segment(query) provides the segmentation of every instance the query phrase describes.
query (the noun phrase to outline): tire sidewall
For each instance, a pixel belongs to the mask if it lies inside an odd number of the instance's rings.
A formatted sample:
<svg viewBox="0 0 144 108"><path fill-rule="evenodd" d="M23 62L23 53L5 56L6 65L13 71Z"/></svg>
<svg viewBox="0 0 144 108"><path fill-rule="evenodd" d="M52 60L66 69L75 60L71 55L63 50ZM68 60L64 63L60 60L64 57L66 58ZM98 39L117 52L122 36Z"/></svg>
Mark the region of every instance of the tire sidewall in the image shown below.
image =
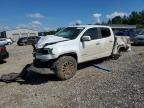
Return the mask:
<svg viewBox="0 0 144 108"><path fill-rule="evenodd" d="M59 58L54 64L54 71L57 77L61 80L66 80L72 78L75 74L77 70L77 64L76 59L70 56L63 56ZM69 75L65 75L63 71L62 70L62 66L63 66L65 62L69 62L73 63L74 67L74 71Z"/></svg>

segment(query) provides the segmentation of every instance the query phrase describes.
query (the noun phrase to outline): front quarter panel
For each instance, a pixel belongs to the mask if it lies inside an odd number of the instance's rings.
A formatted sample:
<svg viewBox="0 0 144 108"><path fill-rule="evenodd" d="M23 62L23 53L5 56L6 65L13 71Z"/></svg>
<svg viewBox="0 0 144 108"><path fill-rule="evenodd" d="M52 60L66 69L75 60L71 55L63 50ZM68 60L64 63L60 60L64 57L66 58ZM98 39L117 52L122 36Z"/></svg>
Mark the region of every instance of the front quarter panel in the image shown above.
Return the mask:
<svg viewBox="0 0 144 108"><path fill-rule="evenodd" d="M58 57L64 54L71 53L76 53L77 54L79 50L78 51L79 46L78 48L78 42L73 40L69 41L67 41L60 43L56 44L54 48L53 49L53 54L57 56Z"/></svg>

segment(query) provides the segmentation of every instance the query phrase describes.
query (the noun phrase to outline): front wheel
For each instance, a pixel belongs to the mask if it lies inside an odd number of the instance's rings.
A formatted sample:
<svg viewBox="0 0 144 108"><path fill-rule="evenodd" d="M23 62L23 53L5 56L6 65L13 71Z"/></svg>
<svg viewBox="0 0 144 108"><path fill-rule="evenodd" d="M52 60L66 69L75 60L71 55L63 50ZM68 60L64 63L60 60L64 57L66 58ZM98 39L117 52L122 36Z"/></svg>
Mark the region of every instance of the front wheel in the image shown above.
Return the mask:
<svg viewBox="0 0 144 108"><path fill-rule="evenodd" d="M66 80L72 78L75 74L77 70L77 63L75 59L76 58L74 58L70 56L63 56L59 58L54 64L53 68L56 75L60 80Z"/></svg>

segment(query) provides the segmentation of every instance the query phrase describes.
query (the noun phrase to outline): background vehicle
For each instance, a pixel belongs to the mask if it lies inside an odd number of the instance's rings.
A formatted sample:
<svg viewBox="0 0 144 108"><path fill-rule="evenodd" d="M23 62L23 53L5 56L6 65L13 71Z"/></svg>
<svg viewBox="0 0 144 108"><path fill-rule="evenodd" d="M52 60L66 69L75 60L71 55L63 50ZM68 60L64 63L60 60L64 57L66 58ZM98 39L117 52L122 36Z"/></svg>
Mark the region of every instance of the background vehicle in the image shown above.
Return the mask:
<svg viewBox="0 0 144 108"><path fill-rule="evenodd" d="M117 58L120 56L120 52L128 50L129 46L129 41L126 37L125 41L126 39L125 43L122 38L118 36L115 36L113 32L111 27L107 26L95 25L81 25L77 26L74 26L63 29L54 35L48 36L45 37L40 39L34 47L34 59L35 57L34 63L34 67L32 68L37 68L38 64L40 65L44 64L51 63L50 71L51 70L53 70L59 79L64 80L68 79L74 76L76 72L77 68L77 64L93 60L95 60L111 56ZM43 71L39 72L42 73L42 72Z"/></svg>
<svg viewBox="0 0 144 108"><path fill-rule="evenodd" d="M13 43L14 41L12 39L8 38L0 38L0 46L9 45Z"/></svg>
<svg viewBox="0 0 144 108"><path fill-rule="evenodd" d="M6 38L7 44L8 45L13 44L14 41L12 39L8 38Z"/></svg>
<svg viewBox="0 0 144 108"><path fill-rule="evenodd" d="M131 40L133 45L134 44L144 44L144 30L137 30L136 33L136 34Z"/></svg>
<svg viewBox="0 0 144 108"><path fill-rule="evenodd" d="M32 44L37 42L40 38L39 36L31 36L29 37L23 37L18 40L17 45L21 46L26 45L32 45Z"/></svg>
<svg viewBox="0 0 144 108"><path fill-rule="evenodd" d="M4 58L5 59L9 57L9 55L5 46L0 46L0 60L1 62Z"/></svg>
<svg viewBox="0 0 144 108"><path fill-rule="evenodd" d="M130 30L132 29L128 30L121 30L115 33L116 36L128 36L130 38L131 42L136 35L136 33L135 29Z"/></svg>

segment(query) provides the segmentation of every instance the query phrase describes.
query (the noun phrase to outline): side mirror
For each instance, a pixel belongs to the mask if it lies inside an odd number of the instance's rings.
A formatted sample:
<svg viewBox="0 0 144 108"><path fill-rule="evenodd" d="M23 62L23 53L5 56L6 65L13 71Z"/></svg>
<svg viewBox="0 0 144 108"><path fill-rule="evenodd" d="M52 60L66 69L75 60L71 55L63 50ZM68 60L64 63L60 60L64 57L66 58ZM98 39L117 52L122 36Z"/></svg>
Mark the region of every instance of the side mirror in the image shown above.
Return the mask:
<svg viewBox="0 0 144 108"><path fill-rule="evenodd" d="M91 37L89 36L83 36L81 39L81 41L91 41Z"/></svg>

